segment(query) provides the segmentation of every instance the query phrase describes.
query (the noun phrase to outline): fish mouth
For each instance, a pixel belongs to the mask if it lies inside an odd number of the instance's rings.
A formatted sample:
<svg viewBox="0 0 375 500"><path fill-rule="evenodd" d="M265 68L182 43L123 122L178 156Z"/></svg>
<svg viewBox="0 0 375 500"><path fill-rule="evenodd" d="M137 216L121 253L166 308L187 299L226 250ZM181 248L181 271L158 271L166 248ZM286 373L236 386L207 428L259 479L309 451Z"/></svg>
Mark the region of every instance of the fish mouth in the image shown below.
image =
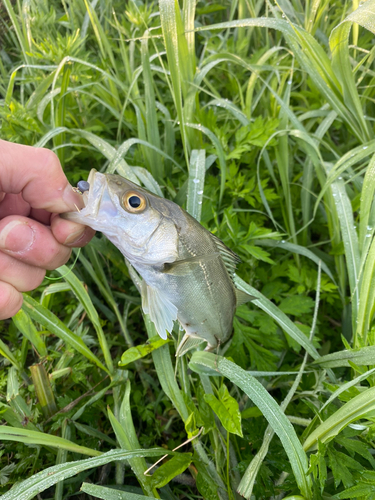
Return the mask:
<svg viewBox="0 0 375 500"><path fill-rule="evenodd" d="M105 175L98 172L94 169L92 169L89 174L87 181L90 188L82 193L79 188L75 188L75 191L81 194L85 207L74 212L67 212L59 215L61 218L89 226L95 229L101 230L103 225L111 218L117 215L117 208L110 195L108 188L108 183Z"/></svg>

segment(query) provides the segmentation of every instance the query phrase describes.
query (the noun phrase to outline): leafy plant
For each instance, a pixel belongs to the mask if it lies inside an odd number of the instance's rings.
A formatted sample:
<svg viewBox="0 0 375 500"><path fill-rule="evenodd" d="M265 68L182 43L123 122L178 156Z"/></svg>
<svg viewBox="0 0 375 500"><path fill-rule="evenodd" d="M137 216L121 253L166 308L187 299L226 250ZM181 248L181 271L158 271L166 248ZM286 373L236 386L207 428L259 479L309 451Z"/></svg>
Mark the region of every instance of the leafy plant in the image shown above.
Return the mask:
<svg viewBox="0 0 375 500"><path fill-rule="evenodd" d="M232 339L214 354L198 350L175 359L174 354L183 334L177 326L168 342L159 340L150 319L142 314L137 277L127 268L119 251L99 235L79 254L72 270L70 264L52 272L37 290L24 296L23 309L11 320L0 324L0 419L0 490L3 498L103 498L195 498L214 499L290 497L371 499L374 495L374 313L374 191L374 0L346 2L206 2L163 0L155 3L81 0L13 2L5 0L0 7L0 50L1 138L55 150L73 186L93 167L103 172L116 172L183 206L242 258L235 279L237 287L254 295L256 300L237 309ZM152 470L154 458L166 455Z"/></svg>

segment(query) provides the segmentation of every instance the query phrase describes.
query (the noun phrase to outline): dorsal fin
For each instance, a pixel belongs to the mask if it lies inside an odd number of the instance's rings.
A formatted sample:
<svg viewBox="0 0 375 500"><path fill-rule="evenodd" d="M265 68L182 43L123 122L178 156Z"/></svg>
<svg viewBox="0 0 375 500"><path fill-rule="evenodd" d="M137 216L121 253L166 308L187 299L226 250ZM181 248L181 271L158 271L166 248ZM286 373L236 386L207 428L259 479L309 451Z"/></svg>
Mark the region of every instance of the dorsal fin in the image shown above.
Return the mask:
<svg viewBox="0 0 375 500"><path fill-rule="evenodd" d="M220 254L222 258L226 268L232 280L234 285L234 277L235 271L237 266L241 260L239 256L229 248L218 238L214 235L212 235L215 243ZM245 303L256 299L257 297L251 295L235 287L236 301L236 307L237 307Z"/></svg>
<svg viewBox="0 0 375 500"><path fill-rule="evenodd" d="M241 260L239 256L224 244L219 238L212 234L213 239L222 258L226 268L228 272L232 279L238 264Z"/></svg>

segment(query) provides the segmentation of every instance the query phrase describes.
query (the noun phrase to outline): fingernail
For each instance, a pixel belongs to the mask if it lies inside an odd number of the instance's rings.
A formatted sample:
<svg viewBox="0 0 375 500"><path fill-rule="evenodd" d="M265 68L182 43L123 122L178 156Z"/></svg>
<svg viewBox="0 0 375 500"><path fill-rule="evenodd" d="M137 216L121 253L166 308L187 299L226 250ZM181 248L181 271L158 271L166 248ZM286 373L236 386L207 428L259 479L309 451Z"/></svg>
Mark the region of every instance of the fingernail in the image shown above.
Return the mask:
<svg viewBox="0 0 375 500"><path fill-rule="evenodd" d="M30 226L25 222L14 220L7 225L3 229L0 234L0 248L8 251L15 252L20 252L28 250L32 245L34 241L35 237L34 232Z"/></svg>
<svg viewBox="0 0 375 500"><path fill-rule="evenodd" d="M74 210L78 205L78 208L83 208L84 205L82 196L76 193L71 185L68 185L64 190L63 195L62 195L65 202L67 203L70 208L70 210Z"/></svg>
<svg viewBox="0 0 375 500"><path fill-rule="evenodd" d="M66 245L77 243L81 238L82 237L84 232L85 232L85 228L72 232L68 237L67 237L64 243Z"/></svg>

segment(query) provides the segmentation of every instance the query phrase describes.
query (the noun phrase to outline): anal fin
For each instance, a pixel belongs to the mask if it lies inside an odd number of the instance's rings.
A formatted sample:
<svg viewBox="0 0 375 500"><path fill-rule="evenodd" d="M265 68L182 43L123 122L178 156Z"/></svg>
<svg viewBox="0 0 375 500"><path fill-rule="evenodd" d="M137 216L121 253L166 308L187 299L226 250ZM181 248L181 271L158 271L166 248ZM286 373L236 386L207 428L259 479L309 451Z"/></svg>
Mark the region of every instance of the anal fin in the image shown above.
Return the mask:
<svg viewBox="0 0 375 500"><path fill-rule="evenodd" d="M202 343L203 342L207 342L202 338L197 336L191 335L190 335L186 333L178 346L176 352L176 357L179 357L185 354L190 350L196 347Z"/></svg>
<svg viewBox="0 0 375 500"><path fill-rule="evenodd" d="M236 288L235 287L236 303L236 307L237 307L241 305L250 301L255 300L258 298L243 291Z"/></svg>

